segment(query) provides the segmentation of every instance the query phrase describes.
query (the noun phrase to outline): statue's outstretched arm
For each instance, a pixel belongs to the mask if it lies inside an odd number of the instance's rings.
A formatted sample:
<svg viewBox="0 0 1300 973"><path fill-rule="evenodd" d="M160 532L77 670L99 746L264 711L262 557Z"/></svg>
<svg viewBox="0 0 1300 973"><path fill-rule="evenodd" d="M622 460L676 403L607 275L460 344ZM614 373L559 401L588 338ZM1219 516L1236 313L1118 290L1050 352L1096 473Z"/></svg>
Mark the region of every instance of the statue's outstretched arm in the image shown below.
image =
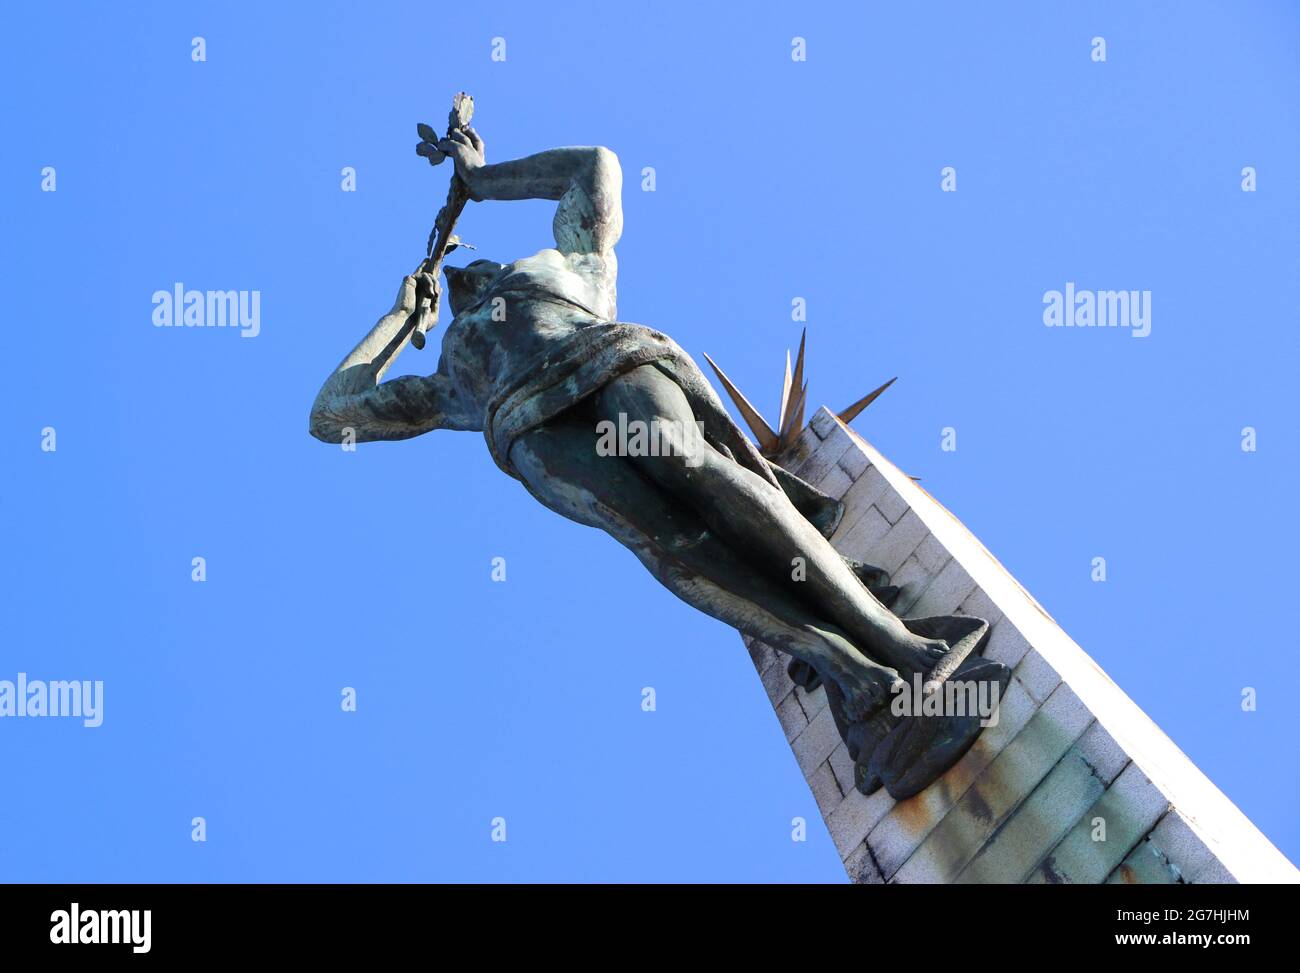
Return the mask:
<svg viewBox="0 0 1300 973"><path fill-rule="evenodd" d="M475 423L459 406L455 390L447 376L439 372L428 376L406 376L385 382L381 379L408 342L414 327L417 277L407 276L392 311L384 315L323 384L312 406L309 429L314 438L333 443L343 442L346 436L355 442L407 439L438 428L475 429Z"/></svg>
<svg viewBox="0 0 1300 973"><path fill-rule="evenodd" d="M560 201L553 224L557 248L564 253L603 253L613 249L622 232L621 186L623 180L617 156L605 147L569 147L553 149L512 161L488 165L485 160L482 138L470 127L438 143L438 148L452 156L473 200L551 199Z"/></svg>

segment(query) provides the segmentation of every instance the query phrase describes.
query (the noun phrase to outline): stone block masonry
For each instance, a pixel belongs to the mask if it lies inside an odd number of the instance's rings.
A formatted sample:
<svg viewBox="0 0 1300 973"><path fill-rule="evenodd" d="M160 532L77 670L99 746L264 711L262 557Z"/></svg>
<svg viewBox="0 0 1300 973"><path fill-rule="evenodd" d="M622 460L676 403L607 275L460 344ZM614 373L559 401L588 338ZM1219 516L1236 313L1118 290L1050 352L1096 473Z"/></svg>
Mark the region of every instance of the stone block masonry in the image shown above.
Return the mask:
<svg viewBox="0 0 1300 973"><path fill-rule="evenodd" d="M1300 882L1300 873L1054 621L953 515L827 409L821 408L782 462L788 469L844 502L847 510L831 541L842 553L885 569L903 590L893 608L905 617L958 613L985 617L992 625L984 654L1013 668L1014 676L1001 703L998 720L944 776L914 798L897 803L882 789L867 798L853 788L853 766L835 728L822 688L807 694L786 675L787 658L767 645L746 638L752 660L851 880L857 883L1153 883Z"/></svg>

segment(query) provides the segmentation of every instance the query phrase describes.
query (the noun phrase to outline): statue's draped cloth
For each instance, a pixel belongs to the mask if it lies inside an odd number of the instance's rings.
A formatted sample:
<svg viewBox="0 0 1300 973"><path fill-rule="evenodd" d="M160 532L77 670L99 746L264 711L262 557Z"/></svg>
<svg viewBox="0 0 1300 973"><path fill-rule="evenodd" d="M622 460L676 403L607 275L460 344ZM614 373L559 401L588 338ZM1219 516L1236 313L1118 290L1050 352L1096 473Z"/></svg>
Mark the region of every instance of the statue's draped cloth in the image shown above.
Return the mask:
<svg viewBox="0 0 1300 973"><path fill-rule="evenodd" d="M483 431L495 462L509 475L519 478L509 459L511 446L520 436L562 414L618 376L644 365L654 365L671 377L685 394L696 419L702 423L705 439L716 448L724 447L737 462L777 486L777 482L767 463L730 418L711 386L687 353L665 334L642 325L620 322L605 322L582 327L549 342L546 355L499 383L487 406Z"/></svg>
<svg viewBox="0 0 1300 973"><path fill-rule="evenodd" d="M828 535L841 518L842 505L786 471L767 462L727 413L718 396L692 358L670 338L657 330L627 322L601 322L585 326L549 341L545 356L499 381L487 404L483 425L486 442L497 465L510 476L519 478L509 458L511 447L519 437L565 412L618 376L644 365L653 365L670 377L685 394L694 416L701 425L705 441L775 487L784 490L798 509Z"/></svg>

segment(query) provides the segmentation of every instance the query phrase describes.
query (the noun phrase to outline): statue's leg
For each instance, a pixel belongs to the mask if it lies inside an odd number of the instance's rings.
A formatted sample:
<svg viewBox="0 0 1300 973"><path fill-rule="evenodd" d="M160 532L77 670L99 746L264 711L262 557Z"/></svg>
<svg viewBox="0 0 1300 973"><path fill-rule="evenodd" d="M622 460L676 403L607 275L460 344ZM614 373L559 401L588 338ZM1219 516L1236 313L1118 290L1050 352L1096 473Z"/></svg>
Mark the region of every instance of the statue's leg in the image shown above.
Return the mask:
<svg viewBox="0 0 1300 973"><path fill-rule="evenodd" d="M945 643L913 634L866 590L828 541L800 514L781 491L736 462L702 443L695 456L629 456L639 471L694 511L737 553L752 559L752 568L808 602L819 615L833 621L866 654L910 680L913 673L927 673L948 651ZM609 383L594 397L592 407L598 419L677 426L695 421L683 391L666 375L654 366L643 366Z"/></svg>
<svg viewBox="0 0 1300 973"><path fill-rule="evenodd" d="M879 665L858 651L846 634L781 585L758 572L691 509L677 501L624 458L597 455L594 422L590 415L569 415L522 436L511 448L510 459L530 492L540 502L569 519L604 530L632 550L655 577L685 602L733 627L809 663L837 686L844 697L844 716L858 720L884 702L898 686L898 673Z"/></svg>

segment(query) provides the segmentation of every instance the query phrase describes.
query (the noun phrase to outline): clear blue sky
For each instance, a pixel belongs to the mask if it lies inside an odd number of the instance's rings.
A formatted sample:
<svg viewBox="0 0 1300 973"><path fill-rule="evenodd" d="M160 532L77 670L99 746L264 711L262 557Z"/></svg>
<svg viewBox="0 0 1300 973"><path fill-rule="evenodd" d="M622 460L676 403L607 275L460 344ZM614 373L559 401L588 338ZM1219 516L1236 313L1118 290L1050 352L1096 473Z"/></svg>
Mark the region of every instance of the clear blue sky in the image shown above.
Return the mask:
<svg viewBox="0 0 1300 973"><path fill-rule="evenodd" d="M790 841L790 818L818 814L736 633L676 602L612 539L552 516L494 467L478 434L446 433L344 453L306 436L307 410L322 378L393 300L401 276L417 264L448 177L413 155L417 120L442 126L452 92L470 90L491 161L565 144L608 144L626 172L620 316L671 332L690 353L710 352L771 413L785 349L799 340L789 301L808 299L810 399L840 408L893 374L901 379L855 426L955 512L1109 673L1288 855L1300 858L1300 731L1288 614L1297 602L1295 270L1300 241L1300 12L1293 3L758 4L714 13L693 2L646 4L266 4L10 4L0 34L6 148L0 159L9 370L4 386L2 678L103 679L105 721L0 720L0 880L844 880L833 846L817 825L806 844ZM151 294L181 281L189 288L260 290L262 333L153 328ZM1152 335L1043 327L1043 292L1077 287L1152 291ZM461 225L482 256L509 261L549 244L550 203L474 205ZM436 341L393 373L433 370ZM341 687L358 689L358 713L340 711ZM957 168L958 192L940 192L941 167ZM190 841L191 817L207 818L208 842ZM356 167L357 192L340 192L341 167ZM1242 167L1257 167L1258 192L1241 192ZM790 60L793 36L807 37L808 61ZM493 817L507 819L507 843L489 840ZM641 712L643 686L657 689L658 712ZM642 167L656 167L657 192L640 191ZM1239 448L1245 425L1258 429L1258 452ZM206 557L208 581L191 582L192 557ZM957 428L957 452L940 450L942 427ZM193 36L206 38L207 62L190 61ZM1095 556L1107 558L1108 581L1089 580ZM507 558L508 582L489 580L496 556ZM40 191L44 166L56 167L57 192ZM1258 689L1258 711L1240 709L1245 686ZM40 451L45 426L57 429L57 452ZM1107 39L1106 63L1089 59L1096 35ZM490 60L495 36L506 38L506 62Z"/></svg>

